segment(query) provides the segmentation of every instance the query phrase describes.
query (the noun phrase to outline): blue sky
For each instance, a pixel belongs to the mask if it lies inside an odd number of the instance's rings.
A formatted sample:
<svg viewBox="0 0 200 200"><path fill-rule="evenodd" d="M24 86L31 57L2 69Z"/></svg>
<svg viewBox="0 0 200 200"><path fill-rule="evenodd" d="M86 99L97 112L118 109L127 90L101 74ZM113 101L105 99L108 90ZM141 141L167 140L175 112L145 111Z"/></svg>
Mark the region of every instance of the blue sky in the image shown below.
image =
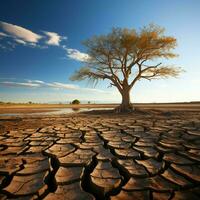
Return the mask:
<svg viewBox="0 0 200 200"><path fill-rule="evenodd" d="M173 1L165 0L145 0L141 1L131 0L87 0L83 1L79 0L62 0L56 1L42 0L2 0L0 3L0 101L27 102L27 101L40 102L56 102L70 101L76 98L91 101L120 102L121 98L117 91L113 88L107 88L107 82L100 82L94 89L87 81L81 82L71 82L69 78L75 70L82 66L82 61L87 57L86 50L82 44L82 41L94 35L105 34L109 32L113 27L122 27L138 29L152 22L166 28L166 34L176 37L178 42L178 46L175 51L180 57L165 62L183 67L186 72L182 74L178 79L172 78L163 80L147 81L140 81L131 92L131 98L132 102L162 102L185 101L200 101L200 63L199 59L200 51L200 26L199 22L200 18L200 0L177 0Z"/></svg>

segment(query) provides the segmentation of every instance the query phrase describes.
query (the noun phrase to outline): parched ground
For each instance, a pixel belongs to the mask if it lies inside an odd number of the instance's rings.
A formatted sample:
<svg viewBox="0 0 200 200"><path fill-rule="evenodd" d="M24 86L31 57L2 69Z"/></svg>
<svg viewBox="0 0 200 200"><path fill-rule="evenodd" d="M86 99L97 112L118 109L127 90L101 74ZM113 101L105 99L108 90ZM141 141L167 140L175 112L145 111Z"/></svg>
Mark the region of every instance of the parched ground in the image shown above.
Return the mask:
<svg viewBox="0 0 200 200"><path fill-rule="evenodd" d="M194 200L200 199L200 111L169 111L146 110L142 111L137 111L133 114L119 115L111 113L98 111L85 114L54 116L20 117L0 117L0 199L22 199L29 200L33 199L58 200L91 200L93 199L102 200L106 199L115 200Z"/></svg>

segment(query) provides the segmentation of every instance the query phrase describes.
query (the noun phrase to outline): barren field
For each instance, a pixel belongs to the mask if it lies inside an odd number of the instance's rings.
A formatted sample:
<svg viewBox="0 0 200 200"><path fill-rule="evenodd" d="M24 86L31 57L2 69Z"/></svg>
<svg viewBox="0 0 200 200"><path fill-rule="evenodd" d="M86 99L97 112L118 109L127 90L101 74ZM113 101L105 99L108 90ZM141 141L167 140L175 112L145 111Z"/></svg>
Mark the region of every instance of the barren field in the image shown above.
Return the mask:
<svg viewBox="0 0 200 200"><path fill-rule="evenodd" d="M198 200L200 195L200 105L173 104L145 105L135 105L137 108L135 112L130 114L116 114L109 110L95 111L73 114L43 116L39 115L0 117L0 199L41 199L50 200L54 199L73 200L90 200L94 199L101 200L168 200ZM2 108L0 109L14 109L34 109L28 106ZM39 109L48 110L43 105Z"/></svg>
<svg viewBox="0 0 200 200"><path fill-rule="evenodd" d="M83 108L103 108L101 109L108 108L114 108L119 105L117 104L82 104L78 105L64 104L2 104L4 105L0 105L0 114L11 113L31 113L46 112L50 112L61 109L70 108L80 109ZM149 104L147 103L139 104L140 103L132 105L136 108L148 109L167 110L200 110L200 103L157 103L155 104L151 103Z"/></svg>

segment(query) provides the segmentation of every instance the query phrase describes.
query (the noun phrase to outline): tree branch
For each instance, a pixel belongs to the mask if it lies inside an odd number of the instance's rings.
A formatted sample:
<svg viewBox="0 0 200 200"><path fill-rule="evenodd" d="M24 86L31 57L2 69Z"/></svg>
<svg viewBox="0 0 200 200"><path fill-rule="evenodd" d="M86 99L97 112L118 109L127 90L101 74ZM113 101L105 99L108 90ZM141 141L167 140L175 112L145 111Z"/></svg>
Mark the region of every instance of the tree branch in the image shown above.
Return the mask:
<svg viewBox="0 0 200 200"><path fill-rule="evenodd" d="M150 69L154 69L158 67L158 66L162 64L163 63L160 63L154 66L149 66L146 68L142 70L141 67L143 66L140 64L138 64L139 68L139 70L138 74L133 80L130 84L130 86L129 84L130 90L136 82L136 81L140 79L142 74Z"/></svg>

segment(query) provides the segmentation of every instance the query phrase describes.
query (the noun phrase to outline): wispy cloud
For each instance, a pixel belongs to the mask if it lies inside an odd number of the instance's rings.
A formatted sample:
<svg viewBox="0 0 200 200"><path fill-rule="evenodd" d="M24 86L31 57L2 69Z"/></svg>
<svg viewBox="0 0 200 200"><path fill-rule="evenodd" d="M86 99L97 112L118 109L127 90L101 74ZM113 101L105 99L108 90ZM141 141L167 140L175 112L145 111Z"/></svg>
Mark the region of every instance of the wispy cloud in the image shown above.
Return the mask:
<svg viewBox="0 0 200 200"><path fill-rule="evenodd" d="M66 48L65 49L67 52L67 57L68 57L75 60L83 62L87 62L89 59L90 58L88 54L80 52L80 51L76 49Z"/></svg>
<svg viewBox="0 0 200 200"><path fill-rule="evenodd" d="M33 31L18 25L13 24L1 21L0 22L0 29L3 29L0 33L0 39L2 39L7 38L6 43L0 44L0 48L6 50L13 50L18 45L28 46L34 48L47 48L50 46L56 46L63 49L66 53L66 57L77 61L86 62L90 59L89 55L85 53L73 48L69 48L65 45L61 43L62 41L67 39L67 37L66 36L62 36L55 32L45 31L41 31L40 34L33 32Z"/></svg>
<svg viewBox="0 0 200 200"><path fill-rule="evenodd" d="M4 81L5 82L0 82L0 86L1 85L8 87L32 87L33 88L40 87L40 84L34 83L22 82L18 82Z"/></svg>
<svg viewBox="0 0 200 200"><path fill-rule="evenodd" d="M103 90L92 88L82 88L77 85L73 84L69 84L58 82L50 82L52 83L42 81L40 80L26 80L22 82L12 81L4 81L0 82L0 86L7 87L14 87L37 88L48 88L61 89L77 91L89 92L100 93L110 93L108 92Z"/></svg>
<svg viewBox="0 0 200 200"><path fill-rule="evenodd" d="M8 37L8 35L2 32L0 32L0 37Z"/></svg>
<svg viewBox="0 0 200 200"><path fill-rule="evenodd" d="M67 58L69 58L77 61L86 62L90 59L89 55L78 50L73 48L69 48L65 45L60 43L62 42L62 41L67 39L67 37L66 36L62 36L55 32L45 31L41 31L40 34L33 32L33 31L18 25L0 21L0 29L3 29L0 33L0 39L7 38L7 46L4 44L0 44L0 48L6 50L12 50L18 45L22 45L36 48L46 48L49 46L56 46L62 48L66 53Z"/></svg>
<svg viewBox="0 0 200 200"><path fill-rule="evenodd" d="M24 41L20 39L15 39L16 42L20 44L26 45L27 43Z"/></svg>
<svg viewBox="0 0 200 200"><path fill-rule="evenodd" d="M40 80L27 80L27 82L32 83L46 84L45 83L45 82Z"/></svg>
<svg viewBox="0 0 200 200"><path fill-rule="evenodd" d="M61 41L62 40L67 38L59 35L57 34L59 33L44 31L44 32L48 37L48 41L47 39L46 44L51 45L59 46Z"/></svg>
<svg viewBox="0 0 200 200"><path fill-rule="evenodd" d="M20 26L19 26L12 24L4 22L0 22L0 25L3 30L8 34L11 36L15 37L13 38L18 38L26 42L36 43L43 37L40 35L35 33L30 30L27 29Z"/></svg>
<svg viewBox="0 0 200 200"><path fill-rule="evenodd" d="M0 29L2 29L2 31L0 33L0 38L4 38L7 37L7 40L15 45L15 46L12 47L15 49L16 44L21 45L19 44L27 46L34 47L42 48L46 46L60 46L62 49L62 45L61 47L60 44L62 40L66 40L67 37L61 36L57 33L55 32L41 31L41 33L40 34L33 32L33 31L18 25L13 24L0 21ZM2 47L6 45L1 45L0 47Z"/></svg>
<svg viewBox="0 0 200 200"><path fill-rule="evenodd" d="M76 85L72 84L66 84L58 82L54 82L52 83L47 84L51 87L57 88L64 89L76 90L80 88Z"/></svg>

